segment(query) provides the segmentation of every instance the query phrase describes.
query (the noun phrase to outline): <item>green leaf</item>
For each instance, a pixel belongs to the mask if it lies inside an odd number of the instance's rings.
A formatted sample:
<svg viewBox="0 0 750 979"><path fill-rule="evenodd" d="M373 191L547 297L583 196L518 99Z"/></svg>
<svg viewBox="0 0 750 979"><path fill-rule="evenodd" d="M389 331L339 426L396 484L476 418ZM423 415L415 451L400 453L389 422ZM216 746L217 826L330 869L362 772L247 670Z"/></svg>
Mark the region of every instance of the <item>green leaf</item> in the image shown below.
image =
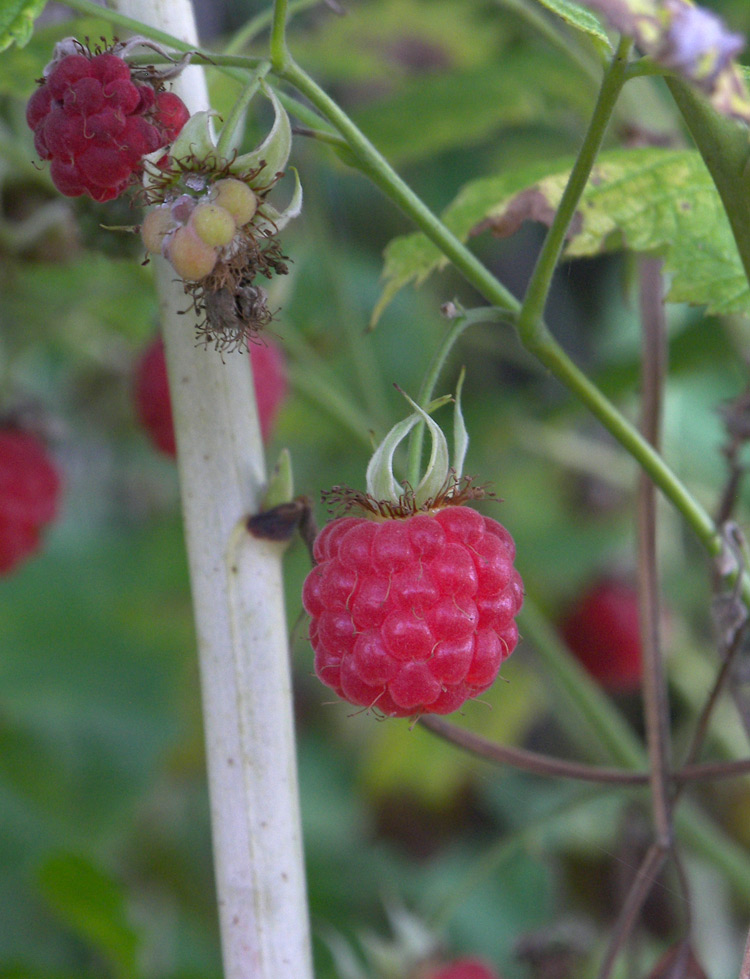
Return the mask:
<svg viewBox="0 0 750 979"><path fill-rule="evenodd" d="M26 45L32 35L34 22L46 5L46 0L4 0L0 6L0 51L7 49L15 42L20 48Z"/></svg>
<svg viewBox="0 0 750 979"><path fill-rule="evenodd" d="M565 21L570 26L588 35L605 50L611 50L611 45L609 39L598 18L589 10L573 0L538 0L542 5Z"/></svg>
<svg viewBox="0 0 750 979"><path fill-rule="evenodd" d="M693 151L648 148L605 152L595 166L573 222L565 255L571 258L624 248L640 252L663 251L672 280L668 300L705 305L710 313L750 313L750 292L726 214L714 185L698 153ZM568 178L569 170L567 163L541 179L529 180L529 170L468 183L443 215L446 225L463 241L487 228L504 237L513 233L525 219L550 223ZM393 240L387 247L384 275L387 284L373 314L377 317L396 292L409 281L419 283L444 262L434 245L421 234Z"/></svg>
<svg viewBox="0 0 750 979"><path fill-rule="evenodd" d="M124 977L136 975L137 936L127 920L124 886L86 858L72 853L62 853L47 860L40 872L40 885L47 900L61 918L81 937L107 958L114 966L116 974Z"/></svg>

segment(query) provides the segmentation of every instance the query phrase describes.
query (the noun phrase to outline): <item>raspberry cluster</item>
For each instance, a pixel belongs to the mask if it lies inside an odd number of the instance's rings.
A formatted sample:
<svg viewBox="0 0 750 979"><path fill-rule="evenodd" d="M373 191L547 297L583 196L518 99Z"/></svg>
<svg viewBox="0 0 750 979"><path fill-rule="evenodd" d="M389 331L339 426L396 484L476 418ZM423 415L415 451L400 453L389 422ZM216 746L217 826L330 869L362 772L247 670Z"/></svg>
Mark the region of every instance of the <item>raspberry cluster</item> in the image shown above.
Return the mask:
<svg viewBox="0 0 750 979"><path fill-rule="evenodd" d="M374 709L386 716L402 717L427 713L448 714L487 689L496 679L500 666L517 645L518 633L514 619L523 602L522 582L513 565L515 547L510 533L500 524L461 504L382 521L350 516L335 519L321 531L314 544L315 565L303 584L303 605L311 617L310 637L315 653L315 670L321 681L350 703Z"/></svg>
<svg viewBox="0 0 750 979"><path fill-rule="evenodd" d="M179 276L188 281L201 281L213 272L221 253L233 245L238 230L248 225L256 214L258 200L253 190L245 183L237 178L228 177L214 181L200 198L183 193L170 202L159 205L146 214L141 230L142 239L149 252L162 254L168 259Z"/></svg>
<svg viewBox="0 0 750 979"><path fill-rule="evenodd" d="M570 649L590 674L606 689L614 693L632 692L639 688L642 675L642 647L640 631L639 604L637 592L628 582L611 577L603 577L587 587L567 613L561 625L561 632Z"/></svg>
<svg viewBox="0 0 750 979"><path fill-rule="evenodd" d="M99 203L113 199L122 193L141 169L143 157L173 141L189 117L187 108L178 96L168 91L157 91L153 84L133 82L129 65L113 53L88 54L82 53L66 55L53 63L48 75L29 99L26 116L28 124L33 131L36 150L41 158L50 161L50 175L57 189L66 196L77 197L86 194Z"/></svg>
<svg viewBox="0 0 750 979"><path fill-rule="evenodd" d="M163 340L159 336L144 350L136 364L134 375L133 397L137 417L159 450L172 457L176 457L176 446ZM251 344L249 353L262 438L267 441L273 428L278 412L288 392L284 353L279 346L268 339L263 343Z"/></svg>
<svg viewBox="0 0 750 979"><path fill-rule="evenodd" d="M39 548L41 529L53 520L57 512L61 490L61 480L57 470L40 441L33 434L14 428L0 429L0 573L7 573Z"/></svg>

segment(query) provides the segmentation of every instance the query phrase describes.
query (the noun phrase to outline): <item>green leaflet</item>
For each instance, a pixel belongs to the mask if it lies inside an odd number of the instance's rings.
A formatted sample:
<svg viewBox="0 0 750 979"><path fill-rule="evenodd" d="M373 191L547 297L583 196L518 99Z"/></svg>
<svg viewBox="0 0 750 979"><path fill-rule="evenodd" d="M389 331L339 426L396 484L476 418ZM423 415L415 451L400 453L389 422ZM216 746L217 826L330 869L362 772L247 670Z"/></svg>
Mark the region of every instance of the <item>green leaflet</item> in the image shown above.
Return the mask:
<svg viewBox="0 0 750 979"><path fill-rule="evenodd" d="M612 51L610 41L597 16L588 9L573 0L538 0L542 5L565 21L568 25L588 35L596 42L597 46L606 51Z"/></svg>
<svg viewBox="0 0 750 979"><path fill-rule="evenodd" d="M717 191L697 151L647 148L604 152L594 168L569 235L565 257L585 256L626 247L638 252L662 251L672 279L668 300L705 305L711 313L750 313L750 292L731 230ZM511 235L525 219L550 223L567 180L570 164L567 160L554 170L547 163L545 177L528 170L473 181L465 186L442 216L447 226L464 242L473 234L489 229L502 236ZM384 290L374 312L375 320L399 289L413 280L418 284L446 262L436 248L421 232L392 240L385 250Z"/></svg>
<svg viewBox="0 0 750 979"><path fill-rule="evenodd" d="M46 4L46 0L3 0L0 4L0 51L5 50L15 42L19 47L23 47L30 39L33 29L34 22L41 13Z"/></svg>

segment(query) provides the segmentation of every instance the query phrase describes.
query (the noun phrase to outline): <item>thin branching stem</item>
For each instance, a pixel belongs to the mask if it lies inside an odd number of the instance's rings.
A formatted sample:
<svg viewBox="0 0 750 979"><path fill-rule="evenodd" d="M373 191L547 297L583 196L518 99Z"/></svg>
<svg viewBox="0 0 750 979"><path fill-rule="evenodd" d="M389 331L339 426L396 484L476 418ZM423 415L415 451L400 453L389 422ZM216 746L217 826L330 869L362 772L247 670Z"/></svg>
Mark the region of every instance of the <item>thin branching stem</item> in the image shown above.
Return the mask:
<svg viewBox="0 0 750 979"><path fill-rule="evenodd" d="M602 766L598 766L556 758L513 746L499 744L455 725L441 717L430 715L425 715L420 718L419 724L434 734L472 754L499 765L506 765L535 775L629 787L647 786L651 777L649 772ZM722 778L738 777L750 773L750 759L739 761L685 766L671 775L671 781L678 785Z"/></svg>
<svg viewBox="0 0 750 979"><path fill-rule="evenodd" d="M669 779L671 762L670 755L669 710L660 635L660 610L657 562L656 497L654 485L647 475L640 472L637 497L639 596L643 674L643 690L650 769L654 821L658 840L665 847L671 846L673 836ZM666 329L660 259L646 258L640 262L640 303L642 334L642 396L641 428L644 436L658 451L660 442L663 389L666 367Z"/></svg>
<svg viewBox="0 0 750 979"><path fill-rule="evenodd" d="M625 945L637 922L643 906L666 860L667 850L656 841L647 851L621 909L604 959L596 979L609 979L617 959Z"/></svg>

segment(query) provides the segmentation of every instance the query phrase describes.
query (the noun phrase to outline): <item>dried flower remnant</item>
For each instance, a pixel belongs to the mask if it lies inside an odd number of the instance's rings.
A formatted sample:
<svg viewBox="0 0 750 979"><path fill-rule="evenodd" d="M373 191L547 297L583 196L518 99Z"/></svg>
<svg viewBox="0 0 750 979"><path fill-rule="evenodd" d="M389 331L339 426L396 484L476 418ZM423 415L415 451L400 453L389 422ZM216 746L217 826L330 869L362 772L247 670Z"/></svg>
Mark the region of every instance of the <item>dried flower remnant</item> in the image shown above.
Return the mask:
<svg viewBox="0 0 750 979"><path fill-rule="evenodd" d="M256 280L288 273L287 260L277 239L278 232L301 211L302 191L295 172L295 189L289 206L280 213L266 198L284 171L291 147L291 130L287 116L272 90L263 88L275 111L275 121L269 134L254 152L223 158L217 146L224 145L223 133L217 145L211 133L211 113L195 113L174 145L168 166L155 162L147 171L144 192L146 202L155 205L146 215L140 232L148 252L162 254L173 266L199 315L198 338L207 345L212 343L221 353L244 349L272 319L265 291Z"/></svg>

